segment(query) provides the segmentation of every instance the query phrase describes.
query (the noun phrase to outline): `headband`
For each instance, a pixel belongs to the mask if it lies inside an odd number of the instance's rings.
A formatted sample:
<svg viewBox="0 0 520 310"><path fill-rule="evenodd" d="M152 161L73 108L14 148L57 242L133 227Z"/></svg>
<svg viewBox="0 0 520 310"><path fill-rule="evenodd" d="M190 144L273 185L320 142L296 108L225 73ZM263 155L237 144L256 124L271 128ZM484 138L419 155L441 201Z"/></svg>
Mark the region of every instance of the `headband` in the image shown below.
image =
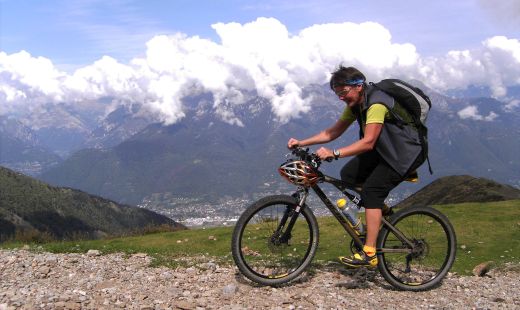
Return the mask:
<svg viewBox="0 0 520 310"><path fill-rule="evenodd" d="M359 79L355 80L346 80L344 83L347 85L359 85L364 83L365 81L362 79Z"/></svg>
<svg viewBox="0 0 520 310"><path fill-rule="evenodd" d="M363 79L357 79L353 80L345 80L342 82L338 83L334 83L333 86L334 87L348 85L360 85L364 83L366 81Z"/></svg>

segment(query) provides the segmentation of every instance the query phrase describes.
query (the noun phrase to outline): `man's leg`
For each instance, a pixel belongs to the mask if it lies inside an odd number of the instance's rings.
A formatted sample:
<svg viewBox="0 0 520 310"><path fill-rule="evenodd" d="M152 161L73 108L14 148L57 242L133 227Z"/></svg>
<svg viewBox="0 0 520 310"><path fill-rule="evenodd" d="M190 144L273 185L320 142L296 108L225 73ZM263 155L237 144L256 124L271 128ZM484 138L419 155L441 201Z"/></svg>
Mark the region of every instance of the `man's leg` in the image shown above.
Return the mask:
<svg viewBox="0 0 520 310"><path fill-rule="evenodd" d="M387 197L390 191L398 185L403 178L381 159L379 163L368 177L365 182L361 193L361 197L364 202L367 228L365 245L361 253L357 253L353 256L340 258L341 262L351 267L374 267L377 265L376 248L376 243L381 223L383 202Z"/></svg>
<svg viewBox="0 0 520 310"><path fill-rule="evenodd" d="M365 181L370 175L375 168L379 163L380 157L375 150L373 151L367 152L356 156L347 162L343 167L340 172L341 180L346 183L349 188L354 190L356 186L364 183Z"/></svg>
<svg viewBox="0 0 520 310"><path fill-rule="evenodd" d="M392 168L381 159L381 164L376 167L367 179L363 189L362 197L365 203L365 211L367 226L367 233L365 245L368 247L375 248L380 227L381 227L382 209L384 202L391 190L398 186L402 182L403 178ZM421 152L410 169L410 171L415 171L424 161L424 157Z"/></svg>
<svg viewBox="0 0 520 310"><path fill-rule="evenodd" d="M367 228L365 246L375 249L376 248L376 244L377 238L381 224L382 213L382 209L365 209L366 222ZM368 253L365 253L372 257L375 253L375 250Z"/></svg>

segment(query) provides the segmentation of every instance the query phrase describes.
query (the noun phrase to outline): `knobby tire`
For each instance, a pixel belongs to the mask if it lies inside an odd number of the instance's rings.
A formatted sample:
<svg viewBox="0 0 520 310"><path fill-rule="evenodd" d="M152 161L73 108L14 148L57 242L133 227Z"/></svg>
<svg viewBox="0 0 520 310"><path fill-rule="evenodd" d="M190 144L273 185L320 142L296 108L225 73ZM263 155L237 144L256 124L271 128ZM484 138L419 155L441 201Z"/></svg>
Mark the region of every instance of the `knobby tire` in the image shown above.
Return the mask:
<svg viewBox="0 0 520 310"><path fill-rule="evenodd" d="M301 209L298 219L291 233L291 238L286 242L273 242L273 235L283 217L283 211L278 215L278 210L295 209L298 203L294 197L286 195L275 195L263 198L252 204L240 217L234 229L232 237L232 256L241 273L250 280L263 285L275 286L292 281L302 274L311 262L317 250L319 235L318 223L310 208L305 207ZM284 232L290 220L290 216L286 222Z"/></svg>
<svg viewBox="0 0 520 310"><path fill-rule="evenodd" d="M400 210L390 217L390 223L403 233L407 238L415 243L422 250L410 254L394 253L378 253L378 268L382 276L392 285L398 289L412 291L421 291L430 289L439 285L450 269L455 259L456 251L456 236L453 227L446 216L432 207L419 206L421 207L410 207ZM378 237L377 248L406 248L405 244L398 239L388 228L384 227Z"/></svg>

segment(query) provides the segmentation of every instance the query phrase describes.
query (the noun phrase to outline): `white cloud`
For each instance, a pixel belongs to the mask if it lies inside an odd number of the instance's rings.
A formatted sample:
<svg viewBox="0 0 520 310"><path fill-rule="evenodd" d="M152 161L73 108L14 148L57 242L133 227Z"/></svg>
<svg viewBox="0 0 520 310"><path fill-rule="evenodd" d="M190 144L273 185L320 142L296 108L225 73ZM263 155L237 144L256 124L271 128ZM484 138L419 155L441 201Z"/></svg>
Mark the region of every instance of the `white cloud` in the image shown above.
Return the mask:
<svg viewBox="0 0 520 310"><path fill-rule="evenodd" d="M47 101L61 101L64 95L62 87L62 84L66 74L55 69L51 61L43 57L32 57L26 50L21 52L9 55L0 51L0 100L7 108L12 107L18 102L22 102L34 106L45 103Z"/></svg>
<svg viewBox="0 0 520 310"><path fill-rule="evenodd" d="M495 112L491 111L488 115L489 116L484 117L483 120L486 121L491 121L495 120L498 116Z"/></svg>
<svg viewBox="0 0 520 310"><path fill-rule="evenodd" d="M391 76L420 80L432 88L442 90L476 84L491 86L496 97L506 96L506 86L520 85L520 40L497 36L484 41L480 49L448 52L443 58L421 58L414 45L393 43L391 33L380 24L369 22L359 24L344 23L314 25L292 35L281 22L273 18L260 18L249 23L217 23L212 26L220 38L219 42L179 33L168 36L156 36L147 42L145 56L124 64L107 56L70 74L58 71L49 59L34 57L24 51L10 55L0 52L0 99L5 107L0 114L29 106L47 103L75 103L109 97L119 104L143 103L147 110L167 124L175 123L185 116L181 99L196 93L204 92L213 94L215 112L227 123L243 126L242 122L233 112L233 106L244 104L255 93L271 101L273 111L280 121L284 122L311 110L311 97L303 97L302 89L307 85L327 83L330 74L339 63L359 67L371 81ZM461 117L490 120L497 116L481 117L476 110L462 110Z"/></svg>
<svg viewBox="0 0 520 310"><path fill-rule="evenodd" d="M485 117L479 114L478 109L476 106L469 106L459 111L458 114L461 119L469 119L485 121L492 121L498 117L496 113L492 111L486 116Z"/></svg>
<svg viewBox="0 0 520 310"><path fill-rule="evenodd" d="M517 39L511 39L501 36L497 36L488 39L482 42L482 46L479 50L449 51L446 56L439 58L431 58L420 60L418 66L420 74L417 78L423 81L426 85L443 90L451 88L463 88L469 85L485 85L491 87L494 97L498 98L506 96L507 92L506 87L520 84L520 41ZM408 73L413 76L413 71Z"/></svg>
<svg viewBox="0 0 520 310"><path fill-rule="evenodd" d="M520 101L519 99L515 99L513 100L512 100L504 106L504 110L507 112L510 112L514 110L519 107L520 107Z"/></svg>

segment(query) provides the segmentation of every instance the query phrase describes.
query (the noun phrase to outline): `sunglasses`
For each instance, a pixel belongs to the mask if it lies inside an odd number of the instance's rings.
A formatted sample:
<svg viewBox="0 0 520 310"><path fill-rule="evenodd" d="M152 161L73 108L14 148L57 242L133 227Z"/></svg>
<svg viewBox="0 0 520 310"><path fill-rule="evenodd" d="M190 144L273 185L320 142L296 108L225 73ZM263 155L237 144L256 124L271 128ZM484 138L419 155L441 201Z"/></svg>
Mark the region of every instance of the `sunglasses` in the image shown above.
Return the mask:
<svg viewBox="0 0 520 310"><path fill-rule="evenodd" d="M337 96L341 98L342 97L346 96L350 91L358 85L354 85L352 86L344 86L344 88L340 91L334 91Z"/></svg>

